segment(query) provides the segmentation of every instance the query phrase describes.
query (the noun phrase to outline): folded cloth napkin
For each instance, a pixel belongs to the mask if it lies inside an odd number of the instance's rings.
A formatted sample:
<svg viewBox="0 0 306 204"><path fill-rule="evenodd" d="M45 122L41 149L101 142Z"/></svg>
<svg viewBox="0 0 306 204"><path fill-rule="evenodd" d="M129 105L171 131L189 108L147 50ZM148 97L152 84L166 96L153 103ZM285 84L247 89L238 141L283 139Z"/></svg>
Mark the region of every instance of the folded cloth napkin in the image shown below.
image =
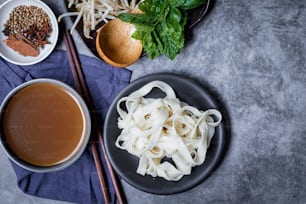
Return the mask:
<svg viewBox="0 0 306 204"><path fill-rule="evenodd" d="M12 163L13 168L16 174L19 188L24 192L28 194L40 197L64 201L79 203L104 203L103 197L93 157L90 148L89 144L87 148L77 162L65 169L60 171L49 173L34 173L26 170ZM7 62L0 57L0 103L8 93L8 92L21 83L37 78L50 78L59 80L73 86L73 79L69 64L67 54L63 51L57 50L42 62L35 65L21 67ZM86 81L101 122L103 121L109 106L116 94L125 86L129 83L131 72L126 69L115 68L97 59L81 55L80 60L84 73ZM108 186L112 204L116 201L113 187L111 183L110 177L107 172L105 162L101 156Z"/></svg>

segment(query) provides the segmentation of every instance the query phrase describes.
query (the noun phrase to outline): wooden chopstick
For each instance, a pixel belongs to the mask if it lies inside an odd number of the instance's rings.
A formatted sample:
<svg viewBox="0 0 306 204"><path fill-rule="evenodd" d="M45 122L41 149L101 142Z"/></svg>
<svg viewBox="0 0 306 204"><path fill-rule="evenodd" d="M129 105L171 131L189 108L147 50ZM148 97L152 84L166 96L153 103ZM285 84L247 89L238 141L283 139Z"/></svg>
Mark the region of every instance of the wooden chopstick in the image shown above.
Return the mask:
<svg viewBox="0 0 306 204"><path fill-rule="evenodd" d="M70 66L73 75L76 91L81 95L85 94L81 85L79 76L76 71L77 70L76 66L80 66L79 63L74 60L73 53L71 46L71 42L69 42L69 36L68 38L66 31L64 34L64 40L66 48ZM104 199L105 203L110 203L109 193L108 195L107 186L104 177L101 164L100 163L98 152L93 137L91 137L91 144L90 142L92 152L93 154L95 164L98 175L99 181Z"/></svg>
<svg viewBox="0 0 306 204"><path fill-rule="evenodd" d="M79 89L80 93L84 94L85 99L90 109L95 113L94 109L94 105L86 84L82 69L80 65L76 51L73 42L72 38L68 30L64 30L64 39L70 63L71 70L72 70L76 85L76 89ZM95 114L91 114L92 117L95 134L98 138L102 152L103 157L106 163L108 171L110 175L113 184L117 199L119 204L125 203L125 198L122 192L113 169L106 154L106 152L103 141L103 137L101 129L99 127L99 123L97 118ZM104 197L106 204L106 200L108 196L105 195L104 191L107 189L103 177L99 175L100 182ZM96 150L96 146L92 147L95 158L95 152L98 154ZM100 166L102 165L97 165Z"/></svg>

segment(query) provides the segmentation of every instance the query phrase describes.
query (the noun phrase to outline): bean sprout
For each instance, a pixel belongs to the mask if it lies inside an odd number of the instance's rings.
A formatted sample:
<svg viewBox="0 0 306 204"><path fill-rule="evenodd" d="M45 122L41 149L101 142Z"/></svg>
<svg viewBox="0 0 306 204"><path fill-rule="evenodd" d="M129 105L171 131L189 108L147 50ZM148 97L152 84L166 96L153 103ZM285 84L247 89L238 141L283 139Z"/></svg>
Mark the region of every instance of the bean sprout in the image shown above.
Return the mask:
<svg viewBox="0 0 306 204"><path fill-rule="evenodd" d="M70 31L72 35L78 23L80 22L81 18L83 18L83 33L86 38L91 39L90 32L96 30L96 26L100 23L104 21L106 24L110 20L116 18L120 13L124 13L129 12L134 9L137 5L135 0L127 1L129 0L68 0L68 8L75 7L77 11L69 12L61 14L58 18L59 23L63 17L72 16L77 16Z"/></svg>

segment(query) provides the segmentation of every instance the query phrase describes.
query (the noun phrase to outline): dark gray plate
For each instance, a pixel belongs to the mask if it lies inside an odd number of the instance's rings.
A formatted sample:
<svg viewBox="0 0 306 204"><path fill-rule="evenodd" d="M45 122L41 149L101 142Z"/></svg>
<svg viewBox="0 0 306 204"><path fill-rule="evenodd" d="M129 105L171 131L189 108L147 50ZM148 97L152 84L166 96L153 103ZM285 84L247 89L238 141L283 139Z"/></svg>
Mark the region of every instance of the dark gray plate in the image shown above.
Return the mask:
<svg viewBox="0 0 306 204"><path fill-rule="evenodd" d="M203 182L215 169L220 162L224 154L226 139L226 135L224 121L216 128L216 132L212 140L207 153L206 159L203 164L192 169L191 175L187 175L178 181L169 181L158 177L154 178L148 175L142 176L136 173L136 171L138 164L138 158L130 154L126 151L120 149L115 146L115 142L117 137L121 131L117 126L118 114L116 108L117 101L122 97L126 96L149 82L156 80L160 80L169 84L174 90L181 101L185 101L190 105L194 106L201 110L205 110L209 108L215 108L221 110L217 103L209 92L193 80L180 75L169 73L161 73L146 76L132 82L119 93L111 105L107 114L104 126L104 141L107 155L114 169L120 177L133 186L143 191L155 194L173 194L185 191ZM154 88L151 93L146 97L162 97L165 95L160 91Z"/></svg>

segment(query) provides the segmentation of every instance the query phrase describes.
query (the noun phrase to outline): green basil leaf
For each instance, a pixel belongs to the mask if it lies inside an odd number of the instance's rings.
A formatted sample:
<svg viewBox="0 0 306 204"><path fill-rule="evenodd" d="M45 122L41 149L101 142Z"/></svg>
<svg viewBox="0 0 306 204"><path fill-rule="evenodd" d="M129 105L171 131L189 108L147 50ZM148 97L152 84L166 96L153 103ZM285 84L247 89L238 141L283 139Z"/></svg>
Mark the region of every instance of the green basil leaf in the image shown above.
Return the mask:
<svg viewBox="0 0 306 204"><path fill-rule="evenodd" d="M182 9L188 10L191 9L195 8L207 2L205 1L207 0L185 0L185 2L179 7Z"/></svg>
<svg viewBox="0 0 306 204"><path fill-rule="evenodd" d="M172 25L179 24L181 20L181 14L180 10L174 7L172 7L169 12L167 16L167 23L168 25Z"/></svg>
<svg viewBox="0 0 306 204"><path fill-rule="evenodd" d="M185 0L169 0L170 5L174 7L178 7L182 6L185 2Z"/></svg>
<svg viewBox="0 0 306 204"><path fill-rule="evenodd" d="M154 17L143 14L124 13L122 13L118 15L118 18L123 21L126 22L134 24L155 24L153 23L157 20Z"/></svg>
<svg viewBox="0 0 306 204"><path fill-rule="evenodd" d="M159 50L158 51L157 46L153 39L152 34L153 33L147 33L144 37L143 42L143 46L145 51L148 55L150 59L154 59L155 58L161 54Z"/></svg>
<svg viewBox="0 0 306 204"><path fill-rule="evenodd" d="M142 11L147 15L150 15L151 14L151 10L152 6L151 7L152 3L152 0L145 0L147 1L142 1L138 6L138 8Z"/></svg>
<svg viewBox="0 0 306 204"><path fill-rule="evenodd" d="M172 60L173 60L178 53L179 51L178 47L174 41L172 40L174 39L168 38L163 38L164 50L164 54L169 58Z"/></svg>

